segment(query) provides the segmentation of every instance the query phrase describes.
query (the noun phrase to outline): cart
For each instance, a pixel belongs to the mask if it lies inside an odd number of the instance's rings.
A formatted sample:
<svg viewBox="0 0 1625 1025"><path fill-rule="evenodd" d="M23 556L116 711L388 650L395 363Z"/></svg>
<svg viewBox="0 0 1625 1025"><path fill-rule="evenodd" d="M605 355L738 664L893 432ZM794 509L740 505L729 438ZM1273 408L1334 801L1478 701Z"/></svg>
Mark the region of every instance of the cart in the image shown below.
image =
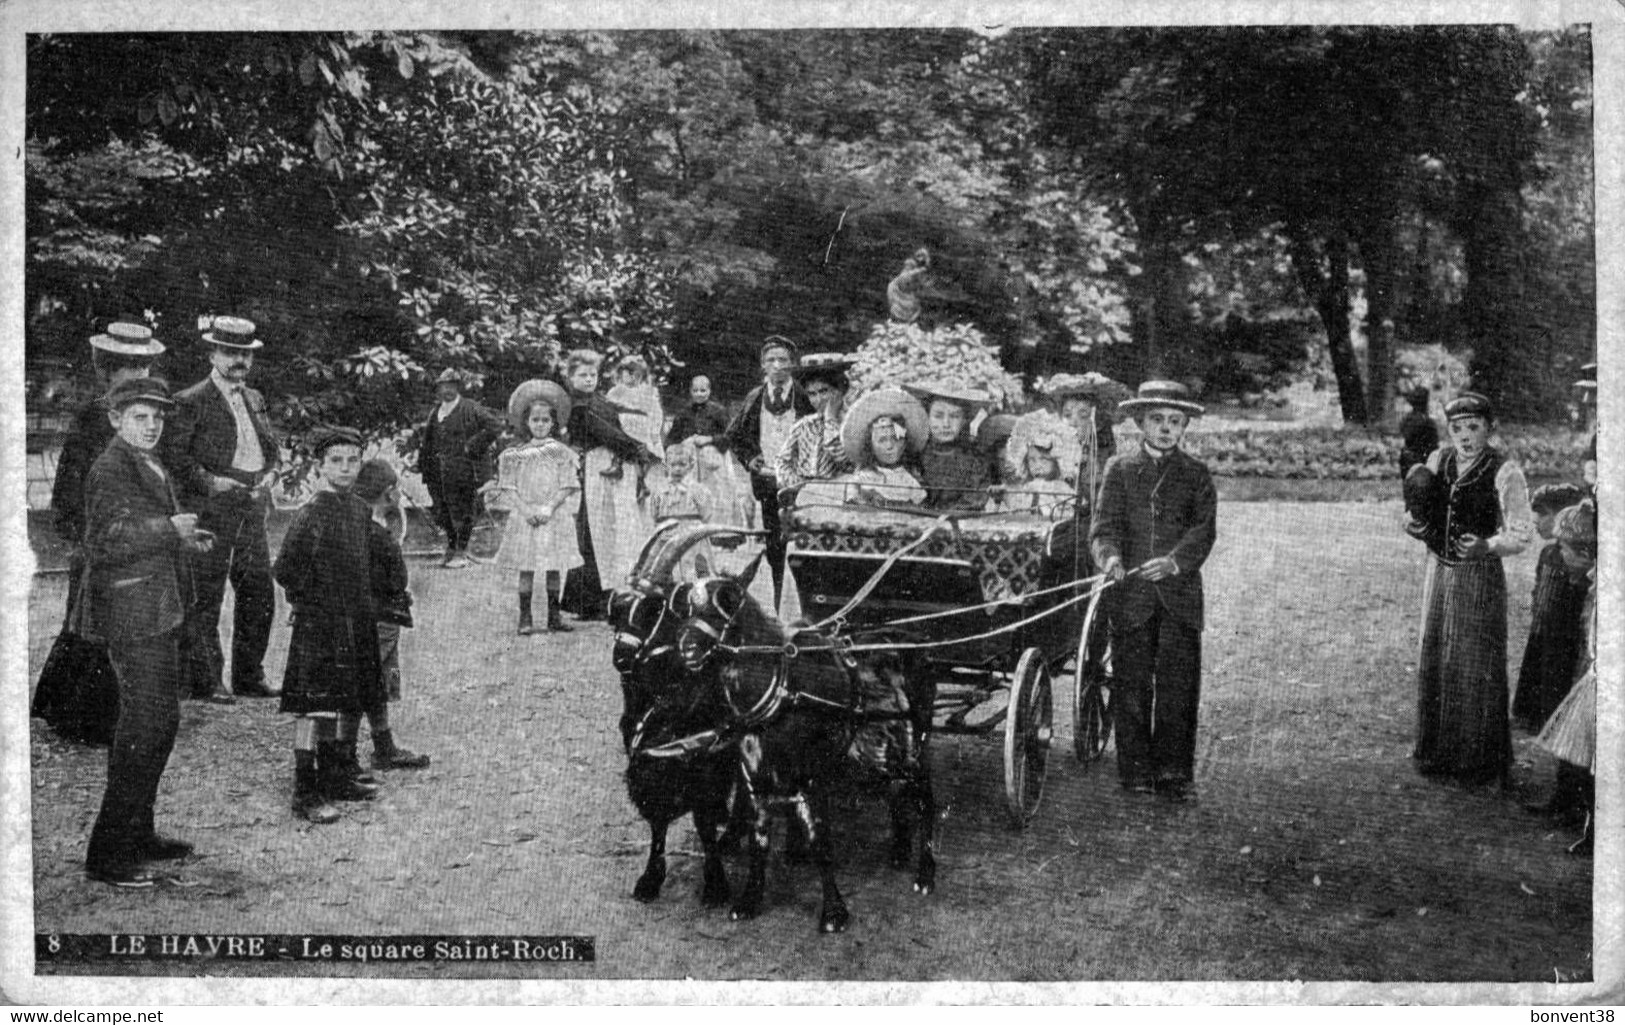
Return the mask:
<svg viewBox="0 0 1625 1025"><path fill-rule="evenodd" d="M941 733L991 735L1002 728L1004 787L1010 822L1018 829L1029 823L1040 805L1054 731L1053 687L1064 677L1073 689L1073 753L1086 764L1100 758L1110 737L1110 648L1101 602L1102 584L1095 578L1087 549L1088 518L1068 504L1049 517L1025 513L968 514L949 517L922 512L830 505L786 509L787 586L793 586L805 620L832 624L854 638L878 627L908 626L927 641L916 646L938 685L933 727Z"/></svg>

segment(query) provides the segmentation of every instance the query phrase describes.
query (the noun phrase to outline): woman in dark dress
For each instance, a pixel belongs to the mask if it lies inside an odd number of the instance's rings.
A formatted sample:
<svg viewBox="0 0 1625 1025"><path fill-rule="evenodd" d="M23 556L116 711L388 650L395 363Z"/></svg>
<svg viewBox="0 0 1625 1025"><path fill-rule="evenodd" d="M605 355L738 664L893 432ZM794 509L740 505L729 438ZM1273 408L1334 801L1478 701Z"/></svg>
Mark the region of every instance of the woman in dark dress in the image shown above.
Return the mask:
<svg viewBox="0 0 1625 1025"><path fill-rule="evenodd" d="M1531 621L1512 707L1514 723L1531 733L1539 731L1571 687L1584 649L1583 608L1590 583L1582 576L1577 578L1565 566L1560 544L1554 539L1555 522L1560 511L1580 503L1587 493L1575 484L1559 484L1540 487L1530 496L1537 534L1550 541L1539 555L1531 607Z"/></svg>
<svg viewBox="0 0 1625 1025"><path fill-rule="evenodd" d="M1445 408L1453 448L1437 450L1406 478L1406 506L1412 520L1406 530L1429 547L1418 671L1418 729L1413 757L1420 773L1469 783L1504 782L1511 763L1506 634L1507 604L1502 558L1519 553L1531 542L1531 515L1525 479L1519 467L1488 443L1495 419L1488 398L1465 392Z"/></svg>
<svg viewBox="0 0 1625 1025"><path fill-rule="evenodd" d="M613 515L616 488L634 487L637 474L628 473L618 480L607 478L603 470L615 459L645 467L657 460L657 456L621 428L617 409L598 393L602 356L593 350L575 350L565 358L565 383L572 401L566 441L581 455L583 499L577 520L578 544L584 565L569 572L560 602L562 608L584 620L603 619L609 590L622 583L615 574L619 552L644 540L617 537Z"/></svg>
<svg viewBox="0 0 1625 1025"><path fill-rule="evenodd" d="M59 457L50 500L57 534L70 547L67 604L64 624L41 671L30 714L43 719L60 738L98 746L110 743L118 716L118 688L104 645L83 639L69 626L75 618L84 563L85 481L91 466L115 435L105 400L97 397L77 414ZM152 362L166 349L144 325L115 322L90 340L93 366L104 395L124 381L148 377Z"/></svg>

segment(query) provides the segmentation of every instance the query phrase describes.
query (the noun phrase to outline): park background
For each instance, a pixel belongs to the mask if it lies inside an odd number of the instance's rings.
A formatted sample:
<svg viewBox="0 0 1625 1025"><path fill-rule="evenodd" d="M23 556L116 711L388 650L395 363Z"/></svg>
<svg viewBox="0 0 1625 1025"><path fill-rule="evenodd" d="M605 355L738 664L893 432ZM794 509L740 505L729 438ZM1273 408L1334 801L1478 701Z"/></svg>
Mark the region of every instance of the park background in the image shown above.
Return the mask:
<svg viewBox="0 0 1625 1025"><path fill-rule="evenodd" d="M1242 533L1286 525L1306 545L1353 521L1337 565L1371 571L1358 546L1390 527L1393 394L1407 383L1490 391L1510 416L1502 436L1536 479L1574 479L1586 431L1570 385L1596 353L1588 32L1426 28L777 33L391 33L30 39L26 311L31 455L44 465L54 418L84 397L85 338L114 316L149 320L172 350L162 369L179 382L203 373L195 319L216 312L251 316L271 342L255 372L294 443L317 422L349 422L392 435L428 409L428 381L445 364L475 371L493 401L576 345L647 353L679 379L703 366L731 399L748 387L761 336L783 332L810 348L852 349L885 314L884 283L920 243L934 252L933 316L976 326L1019 373L1099 369L1130 382L1164 374L1192 382L1218 414L1192 442L1217 468L1226 498L1260 498ZM1390 953L1328 954L1309 977L1497 978L1442 926ZM1588 976L1589 873L1567 869L1539 916L1559 980ZM1530 836L1500 837L1499 803L1475 799L1474 848L1546 852ZM1403 778L1404 685L1389 680L1390 758L1378 790ZM1034 976L999 962L931 959L921 978L964 964L999 977L1077 977L1059 956ZM1327 654L1309 645L1349 610L1324 595L1310 602L1303 658L1317 665ZM1394 592L1411 601L1410 548L1391 538L1379 561ZM839 970L800 951L734 969L825 976ZM1204 977L1275 977L1269 960L1201 962ZM1402 662L1406 611L1382 620L1394 645L1368 655L1380 667ZM1400 907L1385 896L1349 911L1382 927ZM1291 660L1255 649L1237 676ZM1273 500L1334 499L1322 509L1276 512ZM1484 911L1469 885L1454 909L1468 921ZM1334 646L1343 675L1369 657ZM1137 961L1154 978L1190 962ZM54 628L48 612L30 632L31 650ZM488 683L527 672L523 652ZM1248 791L1241 822L1268 799ZM1126 862L1138 823L1123 817ZM1323 888L1315 871L1293 886Z"/></svg>

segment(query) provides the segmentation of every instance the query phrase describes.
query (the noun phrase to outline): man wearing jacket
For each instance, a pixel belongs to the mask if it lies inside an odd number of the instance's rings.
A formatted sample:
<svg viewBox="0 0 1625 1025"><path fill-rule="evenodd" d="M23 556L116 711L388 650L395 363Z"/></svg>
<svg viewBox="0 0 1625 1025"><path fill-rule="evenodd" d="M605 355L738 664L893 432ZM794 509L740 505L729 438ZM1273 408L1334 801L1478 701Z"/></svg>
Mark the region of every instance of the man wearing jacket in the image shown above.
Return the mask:
<svg viewBox="0 0 1625 1025"><path fill-rule="evenodd" d="M1120 404L1142 430L1141 445L1108 461L1090 534L1090 549L1096 565L1114 582L1104 596L1110 624L1114 668L1113 709L1121 786L1134 793L1160 793L1173 802L1187 800L1192 791L1200 672L1200 633L1203 627L1203 595L1200 568L1213 547L1216 533L1216 494L1207 468L1178 447L1190 418L1204 412L1176 382L1153 381L1142 384L1137 397Z"/></svg>
<svg viewBox="0 0 1625 1025"><path fill-rule="evenodd" d="M181 671L179 645L189 599L188 554L208 551L210 535L197 529L197 515L181 512L170 476L153 454L172 403L166 383L157 378L135 378L118 384L106 399L116 435L92 466L86 480L85 565L76 629L82 636L105 644L118 681L120 710L109 755L106 789L87 849L86 870L90 879L126 888L151 887L156 879L142 862L186 857L193 850L189 843L160 836L154 829L154 800L178 729Z"/></svg>
<svg viewBox="0 0 1625 1025"><path fill-rule="evenodd" d="M505 427L501 416L462 395L463 380L458 371L448 368L438 376L435 387L438 406L430 413L420 433L418 468L423 482L431 497L437 524L447 537L447 550L441 566L458 570L469 566L468 549L475 519L477 491L488 475L482 470L483 456Z"/></svg>
<svg viewBox="0 0 1625 1025"><path fill-rule="evenodd" d="M764 383L748 393L738 414L728 428L725 435L729 447L750 472L753 493L760 506L762 528L769 533L765 543L767 559L772 573L776 597L781 587L786 546L781 531L778 498L779 485L774 470L778 455L796 421L817 411L810 399L791 376L798 356L794 344L781 336L773 335L763 343L759 355Z"/></svg>
<svg viewBox="0 0 1625 1025"><path fill-rule="evenodd" d="M195 698L230 704L233 696L270 697L262 667L275 610L275 588L271 577L266 528L270 482L279 459L279 444L268 423L264 397L245 383L261 346L251 320L215 317L202 339L210 345L210 376L175 395L175 415L164 435L163 456L183 505L217 539L212 551L194 561L196 590L187 628L189 694ZM231 693L223 688L224 659L219 637L220 612L228 580L235 600L231 665Z"/></svg>

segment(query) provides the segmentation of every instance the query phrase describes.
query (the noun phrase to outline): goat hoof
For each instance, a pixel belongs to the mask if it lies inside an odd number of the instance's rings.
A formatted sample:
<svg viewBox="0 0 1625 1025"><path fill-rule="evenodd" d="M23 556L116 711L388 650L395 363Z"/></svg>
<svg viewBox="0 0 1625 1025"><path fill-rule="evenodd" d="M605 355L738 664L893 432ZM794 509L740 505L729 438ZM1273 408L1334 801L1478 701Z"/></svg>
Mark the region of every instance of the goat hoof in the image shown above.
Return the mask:
<svg viewBox="0 0 1625 1025"><path fill-rule="evenodd" d="M633 890L633 898L642 903L650 903L659 897L663 883L663 879L647 875L640 877Z"/></svg>
<svg viewBox="0 0 1625 1025"><path fill-rule="evenodd" d="M702 892L701 901L703 906L712 908L724 906L729 902L731 895L727 887L717 888L708 887Z"/></svg>
<svg viewBox="0 0 1625 1025"><path fill-rule="evenodd" d="M759 913L759 906L748 904L736 904L730 912L730 919L734 921L743 921L755 919Z"/></svg>
<svg viewBox="0 0 1625 1025"><path fill-rule="evenodd" d="M844 908L834 912L825 914L820 922L819 932L826 934L838 933L846 931L850 920L849 914Z"/></svg>
<svg viewBox="0 0 1625 1025"><path fill-rule="evenodd" d="M914 892L923 896L930 895L934 890L934 883L928 882L916 881L913 885Z"/></svg>

